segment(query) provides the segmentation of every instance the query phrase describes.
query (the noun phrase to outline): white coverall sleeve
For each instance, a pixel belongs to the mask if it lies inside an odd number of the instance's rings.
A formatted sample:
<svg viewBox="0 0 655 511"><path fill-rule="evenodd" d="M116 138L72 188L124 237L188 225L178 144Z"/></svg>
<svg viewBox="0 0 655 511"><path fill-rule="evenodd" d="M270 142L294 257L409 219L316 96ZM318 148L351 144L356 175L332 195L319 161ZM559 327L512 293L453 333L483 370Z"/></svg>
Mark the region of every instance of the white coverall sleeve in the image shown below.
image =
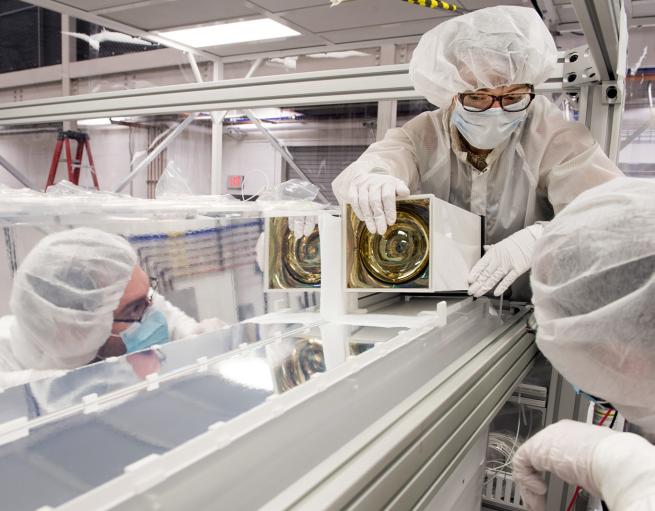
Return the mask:
<svg viewBox="0 0 655 511"><path fill-rule="evenodd" d="M655 447L645 439L637 435L629 433L618 433L602 441L595 451L591 466L592 473L601 491L602 497L611 511L655 511Z"/></svg>
<svg viewBox="0 0 655 511"><path fill-rule="evenodd" d="M612 511L655 511L655 447L643 438L633 434L615 432L607 428L567 420L563 420L547 427L526 441L513 457L513 476L519 486L525 504L529 511L545 511L547 485L544 479L544 472L551 472L567 483L580 486L590 493L603 499Z"/></svg>
<svg viewBox="0 0 655 511"><path fill-rule="evenodd" d="M546 111L534 128L535 132L532 139L544 148L540 168L545 170L541 173L539 186L546 189L548 198L556 214L583 192L623 175L616 165L607 157L585 126L578 122L571 122L564 119L560 110L549 102L543 105Z"/></svg>
<svg viewBox="0 0 655 511"><path fill-rule="evenodd" d="M218 318L211 318L198 322L180 309L176 307L169 302L159 293L155 293L153 300L153 307L162 312L165 316L168 324L170 339L174 341L187 337L219 329L227 324Z"/></svg>
<svg viewBox="0 0 655 511"><path fill-rule="evenodd" d="M420 163L417 153L414 132L422 133L424 126L428 127L431 123L427 112L411 120L402 127L388 130L383 140L374 143L354 162L338 175L332 184L333 191L339 202L343 204L346 200L350 185L354 178L361 175L373 172L388 174L401 180L410 188L411 193L417 193L419 184L419 169Z"/></svg>

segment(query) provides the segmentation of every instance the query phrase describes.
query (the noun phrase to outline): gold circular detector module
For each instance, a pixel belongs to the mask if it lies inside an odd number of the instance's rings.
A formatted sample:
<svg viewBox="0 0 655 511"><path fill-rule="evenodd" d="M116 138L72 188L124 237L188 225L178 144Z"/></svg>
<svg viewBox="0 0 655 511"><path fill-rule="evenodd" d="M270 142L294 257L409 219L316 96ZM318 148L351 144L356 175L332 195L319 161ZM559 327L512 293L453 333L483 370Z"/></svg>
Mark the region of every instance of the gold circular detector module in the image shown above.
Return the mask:
<svg viewBox="0 0 655 511"><path fill-rule="evenodd" d="M429 237L428 227L423 219L413 211L402 211L399 206L396 223L388 227L387 231L382 235L370 233L363 223L360 226L358 255L361 263L374 278L385 283L395 285L407 283L421 275L429 262L429 253L428 249Z"/></svg>
<svg viewBox="0 0 655 511"><path fill-rule="evenodd" d="M308 285L316 285L320 283L320 239L318 230L316 227L310 235L295 239L294 233L288 230L283 245L284 263L287 270L293 278L302 283Z"/></svg>

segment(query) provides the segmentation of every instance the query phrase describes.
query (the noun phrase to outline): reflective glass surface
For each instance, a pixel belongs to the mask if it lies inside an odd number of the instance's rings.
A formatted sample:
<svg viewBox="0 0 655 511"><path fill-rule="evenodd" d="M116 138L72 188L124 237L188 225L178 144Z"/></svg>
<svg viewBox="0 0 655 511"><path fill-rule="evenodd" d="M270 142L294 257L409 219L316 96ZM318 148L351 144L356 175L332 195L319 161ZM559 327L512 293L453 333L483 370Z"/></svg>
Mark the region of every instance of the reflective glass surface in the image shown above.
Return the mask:
<svg viewBox="0 0 655 511"><path fill-rule="evenodd" d="M121 474L125 467L151 454L161 454L207 430L212 424L229 421L264 402L269 395L283 393L309 380L313 374L336 368L350 357L364 352L396 335L400 329L388 329L331 325L327 331L324 327L304 328L298 332L227 354L208 366L205 371L194 370L185 375L162 382L159 388L129 397L118 397L91 414L78 413L33 429L27 437L0 447L0 470L10 475L0 480L0 486L7 508L18 511L35 509L43 505L58 505ZM63 378L32 384L20 389L34 414L47 407L61 408L76 395L110 392L114 384L119 386L140 381L136 366L140 363L160 364L164 374L165 367L178 368L195 361L194 356L211 354L232 348L241 340L249 341L248 335L256 337L260 326L250 324L232 330L233 338L226 334L222 339L207 335L164 346L159 354L152 351L129 355L126 360L98 364L70 373ZM274 325L278 331L294 325ZM26 487L39 488L38 492L24 491ZM11 392L17 401L19 392Z"/></svg>
<svg viewBox="0 0 655 511"><path fill-rule="evenodd" d="M166 344L151 350L130 354L126 356L81 367L60 377L43 379L32 383L11 388L0 394L0 424L23 417L32 419L63 410L69 407L82 404L82 398L90 394L95 394L100 397L142 382L150 374L155 373L164 376L194 364L201 357L211 358L227 354L240 346L255 343L271 337L272 334L279 335L302 328L300 324L275 324L269 325L237 324L215 332L211 332L192 338Z"/></svg>
<svg viewBox="0 0 655 511"><path fill-rule="evenodd" d="M467 392L468 385L459 388L450 385L439 377L443 370L448 374L471 357L482 363L488 350L478 351L495 343L494 339L508 328L508 321L517 321L515 307L505 309L502 320L487 299L451 304L447 327L430 331L411 340L401 338L384 342L380 348L375 348L360 355L350 365L355 371L326 386L330 372L304 388L318 390L308 399L301 399L302 387L263 404L250 415L235 418L234 422L222 425L205 445L210 446L213 439L224 439L230 431L234 436L243 428L251 428L254 416L266 421L256 431L237 438L175 477L175 482L169 479L148 490L148 498L163 505L173 502L190 507L210 507L219 501L222 509L258 509L309 474L321 473L320 463L347 459L351 449L365 444L372 425L379 425L403 416L408 399L429 392L435 381L442 381L445 397L439 414L456 429L463 416L475 409L477 399L461 401L449 409L448 403ZM431 297L377 310L376 314L405 313L434 310L438 299ZM117 481L110 489L121 494L124 481ZM195 495L181 495L180 491L193 489ZM130 499L130 505L138 505L142 497ZM191 457L191 445L180 448ZM476 377L466 370L467 365L462 369L471 379ZM329 354L331 346L324 344L324 353ZM283 411L288 403L294 403L293 408ZM500 343L511 342L506 336ZM265 420L263 411L271 414Z"/></svg>

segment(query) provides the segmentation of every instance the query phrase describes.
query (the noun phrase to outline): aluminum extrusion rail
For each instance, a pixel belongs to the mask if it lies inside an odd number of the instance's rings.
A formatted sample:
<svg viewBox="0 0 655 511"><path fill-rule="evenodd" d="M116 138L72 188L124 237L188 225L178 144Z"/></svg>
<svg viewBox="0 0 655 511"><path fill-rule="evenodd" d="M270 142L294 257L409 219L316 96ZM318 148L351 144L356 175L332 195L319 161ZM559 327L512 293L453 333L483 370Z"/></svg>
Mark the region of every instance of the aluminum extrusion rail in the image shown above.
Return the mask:
<svg viewBox="0 0 655 511"><path fill-rule="evenodd" d="M414 99L421 97L413 88L408 76L408 64L345 69L199 83L195 83L73 96L0 104L0 125L28 124L118 116L151 115L264 107L297 106L324 104L341 104L383 100ZM561 65L559 72L538 90L542 92L561 89Z"/></svg>
<svg viewBox="0 0 655 511"><path fill-rule="evenodd" d="M445 382L426 395L416 400L411 409L406 409L407 403L392 412L396 417L389 421L387 429L374 438L358 453L296 501L290 509L360 510L377 509L421 509L428 504L467 453L479 435L488 425L532 366L538 353L532 334L519 322L509 331L495 339L473 358L464 364Z"/></svg>
<svg viewBox="0 0 655 511"><path fill-rule="evenodd" d="M0 125L46 122L104 117L238 109L290 105L302 105L372 101L381 99L412 98L419 97L409 82L406 65L394 65L345 70L299 73L290 75L249 78L177 85L46 99L0 105Z"/></svg>

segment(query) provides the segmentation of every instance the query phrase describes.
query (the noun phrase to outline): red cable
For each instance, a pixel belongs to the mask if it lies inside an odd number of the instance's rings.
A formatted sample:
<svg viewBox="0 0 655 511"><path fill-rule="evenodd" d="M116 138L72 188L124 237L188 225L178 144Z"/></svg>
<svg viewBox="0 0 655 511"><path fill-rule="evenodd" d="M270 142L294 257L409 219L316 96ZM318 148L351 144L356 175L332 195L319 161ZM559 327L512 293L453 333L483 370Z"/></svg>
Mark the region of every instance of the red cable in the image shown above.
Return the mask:
<svg viewBox="0 0 655 511"><path fill-rule="evenodd" d="M566 511L570 511L572 510L574 505L581 490L581 487L577 485L576 490L568 506Z"/></svg>
<svg viewBox="0 0 655 511"><path fill-rule="evenodd" d="M580 486L577 486L573 496L572 496L571 500L568 505L566 511L571 511L582 489ZM599 427L603 425L606 420L609 416L614 410L610 408L601 419L598 424Z"/></svg>

